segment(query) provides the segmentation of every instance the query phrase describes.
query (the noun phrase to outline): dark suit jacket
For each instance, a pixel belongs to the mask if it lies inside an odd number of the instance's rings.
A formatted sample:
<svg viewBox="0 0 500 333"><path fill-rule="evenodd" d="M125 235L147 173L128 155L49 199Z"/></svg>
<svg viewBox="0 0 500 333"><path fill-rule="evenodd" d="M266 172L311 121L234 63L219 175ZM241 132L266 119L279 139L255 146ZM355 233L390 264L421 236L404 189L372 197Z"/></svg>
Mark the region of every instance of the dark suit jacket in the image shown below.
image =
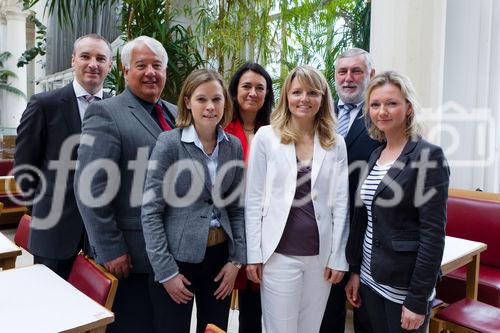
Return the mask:
<svg viewBox="0 0 500 333"><path fill-rule="evenodd" d="M82 129L82 139L78 151L78 165L75 176L75 188L78 206L82 216L91 246L90 253L99 263L104 263L126 254L131 255L134 274L150 272L151 268L146 254L141 222L141 207L144 181L149 157L159 135L162 131L155 121L127 88L123 93L115 97L90 105L86 112ZM95 198L99 197L107 186L117 186L117 193L107 201L100 199L96 206L87 206L85 198L79 197L82 187L89 188L91 195ZM88 174L83 172L93 161L104 159L118 168L113 172L108 176L102 169ZM167 119L175 119L176 106L162 100L163 108L172 114ZM93 146L84 141L91 137L95 139ZM136 165L128 163L138 160L138 154L143 154ZM87 171L92 170L92 164Z"/></svg>
<svg viewBox="0 0 500 333"><path fill-rule="evenodd" d="M422 139L408 141L399 157L387 173L375 192L372 205L373 232L371 262L371 272L374 279L379 283L391 286L410 288L404 305L413 312L425 314L427 310L427 302L436 283L444 248L446 213L449 179L449 171L446 160L440 147L433 145ZM355 208L354 216L346 250L347 259L352 271L359 272L363 254L363 240L367 225L367 212L364 206ZM384 146L374 151L369 161L369 171L373 168ZM427 159L431 163L426 167L416 162ZM394 199L399 198L395 203L388 205L382 201Z"/></svg>
<svg viewBox="0 0 500 333"><path fill-rule="evenodd" d="M355 202L355 195L360 179L363 174L362 169L356 166L359 164L366 167L366 163L374 149L380 146L381 142L371 139L368 134L363 117L363 104L358 113L345 138L348 158L349 172L349 210L351 219L352 219ZM338 116L338 103L335 103L335 112Z"/></svg>
<svg viewBox="0 0 500 333"><path fill-rule="evenodd" d="M157 168L148 170L144 191L151 200L145 200L142 207L142 221L147 252L155 273L155 280L160 281L172 275L178 271L177 261L192 263L199 263L204 260L209 230L209 225L214 207L220 212L219 221L228 238L229 259L241 263L246 263L246 249L244 215L244 208L239 202L239 196L234 197L232 201L223 203L214 198L227 198L240 187L243 177L243 167L234 167L222 173L227 162L241 161L243 155L240 141L227 133L228 141L224 139L219 143L218 162L214 188L212 185L203 153L195 144L181 141L182 129L175 129L160 135L150 158L158 163ZM183 207L168 204L163 197L171 191L178 197L193 203ZM186 160L195 171L190 172L183 168L177 169L175 173L170 173L175 163ZM195 197L185 195L197 185L201 187L200 194ZM171 174L165 183L170 185L167 193L163 191L163 182L166 174ZM218 194L213 198L213 190Z"/></svg>
<svg viewBox="0 0 500 333"><path fill-rule="evenodd" d="M54 259L67 259L79 251L79 245L84 229L82 220L77 207L73 190L74 169L70 170L66 182L56 179L56 169L49 169L49 162L59 160L60 150L66 139L73 135L79 135L81 131L81 123L78 106L72 83L61 88L32 96L22 116L17 131L16 146L14 159L16 167L24 165L35 167L40 170L45 181L46 191L42 188L44 183L39 178L37 174L28 172L33 177L33 181L21 181L21 176L25 173L22 169L15 173L16 180L24 192L31 192L30 199L42 192L40 200L33 203L32 212L33 218L29 241L30 252L37 255ZM71 160L76 160L77 144L71 152ZM78 136L74 141L78 144ZM56 215L49 215L51 211ZM57 215L56 211L63 212Z"/></svg>

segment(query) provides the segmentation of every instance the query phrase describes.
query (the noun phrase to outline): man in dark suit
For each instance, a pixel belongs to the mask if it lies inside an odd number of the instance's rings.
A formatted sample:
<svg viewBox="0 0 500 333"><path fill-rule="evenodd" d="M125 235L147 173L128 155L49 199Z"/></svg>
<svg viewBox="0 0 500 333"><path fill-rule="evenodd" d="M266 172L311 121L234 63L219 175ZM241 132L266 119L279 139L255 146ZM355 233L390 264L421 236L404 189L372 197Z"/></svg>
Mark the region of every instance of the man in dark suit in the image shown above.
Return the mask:
<svg viewBox="0 0 500 333"><path fill-rule="evenodd" d="M338 120L337 129L338 133L344 136L347 148L349 169L349 210L351 220L355 202L355 195L362 173L362 168L366 166L372 151L381 144L369 137L363 118L364 94L370 80L375 72L372 59L369 53L362 49L352 48L341 53L336 60L335 67L335 86L339 99L335 106L335 110ZM345 308L346 296L344 289L350 274L346 274L340 283L332 286L321 328L320 333L344 333L346 312ZM371 331L368 320L363 307L354 310L354 327L356 333L370 333Z"/></svg>
<svg viewBox="0 0 500 333"><path fill-rule="evenodd" d="M165 85L168 56L162 44L153 38L141 36L125 44L121 56L127 87L125 91L119 95L91 106L88 110L83 121L82 137L78 151L78 164L75 176L75 192L79 209L88 234L91 247L90 254L120 280L113 308L115 315L115 322L108 327L108 332L151 332L154 318L150 289L149 275L151 268L146 252L141 222L141 209L143 189L149 156L160 132L174 127L175 121L176 107L159 98Z"/></svg>
<svg viewBox="0 0 500 333"><path fill-rule="evenodd" d="M74 169L68 168L63 172L57 164L63 162L67 165L76 159L76 149L78 144L83 116L90 102L106 97L102 90L104 80L111 67L111 59L112 51L109 42L99 35L91 34L78 38L74 43L72 62L75 77L72 83L53 91L37 94L32 96L22 116L17 132L15 155L15 178L25 195L28 202L32 201L32 226L29 239L29 250L34 256L34 262L46 265L66 280L69 275L73 261L83 244L84 226L74 197L73 186Z"/></svg>

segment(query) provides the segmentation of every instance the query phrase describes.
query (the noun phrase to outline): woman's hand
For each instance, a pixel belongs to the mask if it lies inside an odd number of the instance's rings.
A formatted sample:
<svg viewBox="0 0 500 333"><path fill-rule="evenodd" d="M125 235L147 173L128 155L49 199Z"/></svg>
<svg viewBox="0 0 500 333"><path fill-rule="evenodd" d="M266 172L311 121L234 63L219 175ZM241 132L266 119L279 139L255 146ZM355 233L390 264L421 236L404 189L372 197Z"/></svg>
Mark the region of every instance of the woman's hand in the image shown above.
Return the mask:
<svg viewBox="0 0 500 333"><path fill-rule="evenodd" d="M248 279L255 283L259 283L260 284L262 280L262 264L258 263L260 264L247 264L246 267L246 271Z"/></svg>
<svg viewBox="0 0 500 333"><path fill-rule="evenodd" d="M338 271L327 267L324 272L324 276L325 280L333 284L336 284L340 282L345 274L345 272L343 271Z"/></svg>
<svg viewBox="0 0 500 333"><path fill-rule="evenodd" d="M360 284L360 279L359 274L353 273L351 273L351 275L345 288L346 296L346 297L349 302L353 307L358 308L361 306L361 299L359 294Z"/></svg>
<svg viewBox="0 0 500 333"><path fill-rule="evenodd" d="M214 280L216 282L222 280L218 288L214 293L215 299L223 299L228 296L232 292L234 285L235 280L237 276L239 269L232 263L228 261L223 267L217 275Z"/></svg>
<svg viewBox="0 0 500 333"><path fill-rule="evenodd" d="M422 326L422 323L423 325L425 319L425 315L421 315L413 312L408 309L404 306L402 307L401 322L401 327L406 330L415 330Z"/></svg>
<svg viewBox="0 0 500 333"><path fill-rule="evenodd" d="M185 286L187 285L191 285L190 281L181 274L179 273L174 277L167 281L163 283L164 288L173 300L178 304L185 304L189 302L193 297L193 293L188 290Z"/></svg>

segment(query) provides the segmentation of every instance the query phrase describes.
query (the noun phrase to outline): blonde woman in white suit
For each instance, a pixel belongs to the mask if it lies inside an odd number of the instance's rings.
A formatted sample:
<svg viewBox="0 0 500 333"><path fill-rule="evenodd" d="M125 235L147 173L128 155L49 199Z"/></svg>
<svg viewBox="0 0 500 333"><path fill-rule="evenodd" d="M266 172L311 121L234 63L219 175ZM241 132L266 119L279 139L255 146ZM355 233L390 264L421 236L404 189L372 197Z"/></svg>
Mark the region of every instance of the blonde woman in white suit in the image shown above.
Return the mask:
<svg viewBox="0 0 500 333"><path fill-rule="evenodd" d="M283 86L278 107L271 115L271 125L261 127L255 136L250 151L245 206L247 249L247 274L249 279L261 284L261 292L264 324L266 331L276 333L319 332L321 322L332 283L338 283L349 268L344 254L348 233L348 174L345 142L341 136L336 134L336 123L330 90L324 76L311 66L301 66L294 69L288 76Z"/></svg>

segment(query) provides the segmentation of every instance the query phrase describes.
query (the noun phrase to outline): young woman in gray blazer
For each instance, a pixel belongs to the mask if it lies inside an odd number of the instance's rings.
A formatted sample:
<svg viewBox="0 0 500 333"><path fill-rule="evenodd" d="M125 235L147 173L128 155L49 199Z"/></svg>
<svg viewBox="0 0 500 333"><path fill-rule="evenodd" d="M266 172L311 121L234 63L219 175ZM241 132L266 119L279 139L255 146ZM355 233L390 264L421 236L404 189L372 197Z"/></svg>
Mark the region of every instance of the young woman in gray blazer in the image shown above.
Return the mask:
<svg viewBox="0 0 500 333"><path fill-rule="evenodd" d="M155 331L189 333L194 294L197 302L197 332L203 332L209 322L226 329L230 302L230 295L239 269L246 261L246 253L243 208L238 201L243 172L242 149L239 140L223 131L224 126L230 122L232 105L220 75L214 71L202 69L191 73L184 82L179 99L176 123L177 128L161 134L152 153L150 167L147 173L142 210L142 221L147 252L154 271L155 309L161 319L155 325Z"/></svg>
<svg viewBox="0 0 500 333"><path fill-rule="evenodd" d="M373 78L366 92L365 120L371 137L385 143L373 152L367 166L367 174L360 184L356 198L361 202L356 203L346 253L352 274L346 288L347 298L354 307L359 307L362 301L367 310L374 333L417 332L427 332L431 304L435 294L434 290L440 267L444 246L447 196L449 181L449 171L442 149L422 139L417 119L419 108L412 85L406 77L398 73L389 71L380 74Z"/></svg>

